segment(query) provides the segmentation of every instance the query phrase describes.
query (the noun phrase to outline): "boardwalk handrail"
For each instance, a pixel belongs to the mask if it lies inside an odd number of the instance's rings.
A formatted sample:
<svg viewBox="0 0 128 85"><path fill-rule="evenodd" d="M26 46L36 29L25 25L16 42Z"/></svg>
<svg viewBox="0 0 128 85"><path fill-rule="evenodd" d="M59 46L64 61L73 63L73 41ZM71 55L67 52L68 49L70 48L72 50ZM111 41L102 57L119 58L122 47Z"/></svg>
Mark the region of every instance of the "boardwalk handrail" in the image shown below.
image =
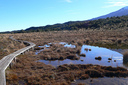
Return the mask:
<svg viewBox="0 0 128 85"><path fill-rule="evenodd" d="M15 40L13 41L23 42L25 44L26 42L27 46L28 47L25 47L15 52L4 57L0 60L0 85L6 85L5 71L6 69L15 57L21 54L30 49L34 48L36 45L36 44L26 41L17 40L15 39L11 36L10 39Z"/></svg>

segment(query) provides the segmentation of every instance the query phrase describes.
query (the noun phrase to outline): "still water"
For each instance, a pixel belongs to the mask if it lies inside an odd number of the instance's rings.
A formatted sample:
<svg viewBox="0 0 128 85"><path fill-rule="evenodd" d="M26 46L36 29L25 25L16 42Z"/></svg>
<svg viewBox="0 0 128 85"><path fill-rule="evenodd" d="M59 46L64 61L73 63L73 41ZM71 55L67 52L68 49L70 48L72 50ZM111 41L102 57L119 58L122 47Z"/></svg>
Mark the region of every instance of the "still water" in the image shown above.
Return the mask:
<svg viewBox="0 0 128 85"><path fill-rule="evenodd" d="M53 61L39 60L39 62L42 62L46 64L52 65L56 67L59 65L68 64L94 64L94 65L98 64L96 65L109 66L115 67L119 66L123 67L128 68L124 66L123 63L123 56L122 54L115 51L113 51L118 49L112 49L112 50L105 48L96 46L84 45L81 47L81 54L85 54L86 56L86 57L79 56L76 54L79 58L80 57L80 59L78 60L71 60L67 59L62 61L59 60ZM117 77L111 78L106 77L102 78L91 78L84 80L76 80L76 81L71 83L71 85L79 85L77 84L82 83L86 85L128 85L128 78L115 78ZM64 45L64 47L76 48L76 46L74 45L68 44L64 42L59 43ZM97 57L100 56L103 58L100 60L95 60L95 57ZM43 50L37 51L36 53L38 56L38 53L37 52L39 52L39 53L45 49L41 49ZM87 52L85 49L86 48L91 49L91 51L88 50ZM112 60L108 60L108 58L112 58ZM50 46L48 45L45 46L48 47ZM116 60L116 62L113 61ZM45 48L47 49L49 48ZM93 82L90 82L91 81Z"/></svg>
<svg viewBox="0 0 128 85"><path fill-rule="evenodd" d="M113 51L109 49L101 47L96 46L84 45L81 47L81 54L85 54L86 56L87 57L83 57L76 54L79 58L80 56L80 59L78 60L74 60L66 59L62 61L58 60L52 61L43 60L39 60L39 62L42 62L46 64L52 65L56 67L60 65L67 64L92 64L96 65L97 63L97 65L108 66L116 67L118 66L125 67L123 64L123 55L115 51ZM76 48L76 46L74 45L68 44L64 42L59 43L64 45L64 47ZM103 57L102 58L101 60L97 60L94 58L99 56ZM87 52L85 49L86 48L91 49L91 51L88 50ZM108 58L110 58L113 60L108 60ZM50 45L45 45L48 46ZM39 50L42 51L44 50ZM115 59L115 63L114 61Z"/></svg>

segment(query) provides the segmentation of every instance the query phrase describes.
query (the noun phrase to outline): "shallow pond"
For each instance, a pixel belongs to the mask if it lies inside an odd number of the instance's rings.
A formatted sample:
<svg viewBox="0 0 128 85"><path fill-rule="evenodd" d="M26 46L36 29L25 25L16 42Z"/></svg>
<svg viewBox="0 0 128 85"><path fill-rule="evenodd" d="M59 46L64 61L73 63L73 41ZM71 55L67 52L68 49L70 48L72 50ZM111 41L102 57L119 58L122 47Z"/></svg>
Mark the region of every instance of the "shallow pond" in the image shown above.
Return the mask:
<svg viewBox="0 0 128 85"><path fill-rule="evenodd" d="M59 65L68 64L96 64L104 66L111 66L116 67L118 66L125 67L123 64L123 55L115 51L113 51L109 49L101 47L96 46L84 45L83 45L81 49L81 54L85 54L86 56L86 57L79 56L76 54L79 58L80 57L80 59L78 60L73 60L67 59L62 61L58 60L52 61L43 60L39 60L39 62L43 62L43 63L52 65L56 67ZM68 47L75 48L77 47L74 45L68 44L64 42L59 43L64 45L64 47ZM97 60L94 58L99 56L103 57L102 58L101 60ZM91 49L91 51L88 50L87 52L85 49L86 48ZM112 58L112 60L108 60L108 58ZM42 51L44 50L39 50ZM49 45L48 46L49 48Z"/></svg>
<svg viewBox="0 0 128 85"><path fill-rule="evenodd" d="M79 56L76 54L79 58L80 57L80 59L78 60L73 60L67 59L62 61L58 60L52 61L43 60L39 60L39 62L42 62L46 64L52 65L56 67L60 65L67 64L96 64L104 66L110 66L115 67L119 66L127 68L127 67L123 65L123 55L120 53L118 52L121 52L122 49L111 49L113 50L105 48L96 46L84 45L83 45L81 49L81 54L85 54L86 56L86 57ZM102 78L91 78L84 80L76 80L76 81L71 83L71 85L79 85L77 84L82 83L86 85L128 85L128 78L115 78L117 77L111 78L106 77ZM77 47L74 45L68 44L64 42L59 43L64 45L64 47L68 47L75 48ZM97 60L94 58L99 56L103 57L102 58L101 60ZM84 49L86 48L91 49L91 51L87 50ZM108 58L112 58L112 60L108 60ZM113 61L116 60L116 62ZM42 51L44 50L39 50Z"/></svg>

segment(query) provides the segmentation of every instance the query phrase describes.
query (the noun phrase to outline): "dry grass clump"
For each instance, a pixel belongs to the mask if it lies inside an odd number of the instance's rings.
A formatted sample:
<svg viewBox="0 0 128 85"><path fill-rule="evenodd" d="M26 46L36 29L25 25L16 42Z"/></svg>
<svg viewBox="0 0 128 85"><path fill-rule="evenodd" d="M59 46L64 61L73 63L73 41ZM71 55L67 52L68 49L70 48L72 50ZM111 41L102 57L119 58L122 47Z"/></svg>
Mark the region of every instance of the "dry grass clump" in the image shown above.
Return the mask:
<svg viewBox="0 0 128 85"><path fill-rule="evenodd" d="M65 65L60 66L56 69L60 72L65 72L63 73L68 72L66 73L71 72L73 72L71 73L76 72L74 74L75 78L82 79L86 79L90 77L92 78L96 77L94 78L101 77L105 77L103 76L110 77L127 77L128 75L128 70L124 68L120 67L117 67L117 68L109 66L110 67L95 65L90 65L92 64L86 65L69 65L65 64Z"/></svg>
<svg viewBox="0 0 128 85"><path fill-rule="evenodd" d="M83 80L90 78L89 77L89 75L88 74L85 74L81 75L80 79Z"/></svg>
<svg viewBox="0 0 128 85"><path fill-rule="evenodd" d="M55 83L55 80L53 79L54 75L54 72L53 72L55 68L49 65L45 65L44 63L36 62L35 61L36 59L34 55L32 54L31 53L28 57L25 53L25 55L20 55L17 60L17 64L14 64L12 68L13 69L11 69L6 72L7 76L7 85L10 84L17 84L16 82L22 81L26 83L27 84L31 84L29 85L34 84L34 85L37 84L35 85L40 84L50 84L51 82ZM11 75L13 74L13 76L9 76Z"/></svg>
<svg viewBox="0 0 128 85"><path fill-rule="evenodd" d="M79 41L78 43L77 41L78 46L82 46L83 44L83 43Z"/></svg>
<svg viewBox="0 0 128 85"><path fill-rule="evenodd" d="M66 73L64 78L64 76L60 76L60 73L57 73L56 69L54 69L56 68L50 65L46 65L43 63L39 62L35 62L36 58L33 54L28 55L24 54L26 55L20 55L17 60L17 64L14 64L12 68L12 69L6 71L7 85L14 84L18 85L20 80L21 81L23 81L21 82L27 85L52 85L50 84L55 85L70 85L71 81L73 81L73 79L76 79L74 77L70 75L70 79L68 75L66 78Z"/></svg>
<svg viewBox="0 0 128 85"><path fill-rule="evenodd" d="M7 36L14 36L14 38L21 40L29 41L34 43L38 46L42 46L49 43L56 42L65 42L70 43L77 46L76 47L75 49L71 48L64 48L63 45L55 44L57 45L52 44L50 48L47 50L45 50L38 55L35 56L33 51L31 55L29 51L29 53L25 55L21 55L17 60L17 64L14 64L11 70L9 70L9 74L7 71L7 85L10 84L14 84L18 85L17 82L21 81L25 84L34 85L34 84L39 85L52 85L50 84L57 85L70 85L70 83L76 79L86 79L90 77L105 77L103 76L110 77L127 77L128 73L127 69L119 67L117 68L94 65L89 64L89 65L63 65L56 68L53 68L55 67L49 65L45 65L45 64L40 62L36 62L39 58L47 60L61 60L69 58L72 59L79 59L73 54L77 54L76 53L80 55L81 51L81 46L84 44L95 45L104 47L115 48L121 47L124 48L128 48L128 38L127 40L128 35L128 31L114 30L102 30L104 31L96 30L82 30L77 31L56 31L50 32L26 33L2 35L4 37L2 41L4 42L9 41L8 39L7 41ZM11 48L14 50L16 50L20 48L14 49L12 48L19 47L19 43L11 41L10 41L10 45L4 43L1 46L2 49L6 49L5 52L1 51L0 52L5 53L13 51L9 49ZM35 49L39 49L41 48L37 48ZM11 74L12 76L8 75ZM8 46L8 48L5 47ZM21 46L22 48L22 43Z"/></svg>
<svg viewBox="0 0 128 85"><path fill-rule="evenodd" d="M9 80L18 80L18 76L15 74L9 74L6 79Z"/></svg>
<svg viewBox="0 0 128 85"><path fill-rule="evenodd" d="M39 55L41 59L44 60L61 60L68 59L77 60L80 58L76 56L76 53L80 53L76 50L78 49L72 48L64 47L64 45L58 44L52 44L49 49L46 49L39 54L38 57Z"/></svg>
<svg viewBox="0 0 128 85"><path fill-rule="evenodd" d="M90 49L86 48L83 50L87 51Z"/></svg>
<svg viewBox="0 0 128 85"><path fill-rule="evenodd" d="M79 30L80 31L76 30L78 31L59 31L45 32L41 32L27 33L13 34L9 34L12 35L17 39L23 40L30 41L38 45L43 45L47 43L54 42L67 42L72 44L76 44L75 43L79 46L83 45L84 44L96 45L104 47L119 48L119 47L126 48L128 47L127 44L128 46L128 38L127 40L128 35L128 31L118 30L81 30L83 31Z"/></svg>
<svg viewBox="0 0 128 85"><path fill-rule="evenodd" d="M127 51L123 53L123 62L124 64L128 64L128 51Z"/></svg>
<svg viewBox="0 0 128 85"><path fill-rule="evenodd" d="M26 55L20 55L16 61L17 63L13 65L12 69L10 69L6 71L7 79L7 85L12 84L19 84L19 81L25 82L23 83L29 85L35 84L42 85L47 85L51 84L56 85L70 85L70 83L77 79L82 79L80 80L86 79L92 77L105 77L103 76L110 77L126 77L128 76L128 72L127 69L120 67L115 68L113 67L102 66L89 64L87 65L80 65L82 64L74 65L72 64L68 65L66 64L59 66L56 68L50 65L46 65L46 64L40 62L36 62L37 58L34 54L34 52L30 51L31 52L24 54Z"/></svg>
<svg viewBox="0 0 128 85"><path fill-rule="evenodd" d="M10 39L9 40L9 35L7 34L0 34L0 59L1 59L5 56L11 53L16 51L17 50L22 48L26 46L22 43L17 42L13 41Z"/></svg>
<svg viewBox="0 0 128 85"><path fill-rule="evenodd" d="M8 75L6 75L6 81L7 81L9 82L12 83L12 84L15 83L15 84L18 84L18 82L17 82L19 79L18 75L16 73L10 73L10 72L8 72ZM7 83L7 85L10 85ZM7 73L6 73L7 74ZM15 80L15 81L14 81Z"/></svg>
<svg viewBox="0 0 128 85"><path fill-rule="evenodd" d="M80 56L86 57L86 55L84 54L80 54Z"/></svg>
<svg viewBox="0 0 128 85"><path fill-rule="evenodd" d="M86 85L83 83L78 83L78 85Z"/></svg>

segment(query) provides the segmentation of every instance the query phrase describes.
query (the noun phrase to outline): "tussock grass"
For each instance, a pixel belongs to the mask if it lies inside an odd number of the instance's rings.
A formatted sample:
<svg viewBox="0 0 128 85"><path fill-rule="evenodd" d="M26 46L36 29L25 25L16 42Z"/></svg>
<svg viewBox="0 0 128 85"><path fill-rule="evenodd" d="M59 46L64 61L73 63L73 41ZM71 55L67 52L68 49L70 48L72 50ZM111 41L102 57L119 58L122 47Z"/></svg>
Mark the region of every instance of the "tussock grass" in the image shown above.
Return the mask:
<svg viewBox="0 0 128 85"><path fill-rule="evenodd" d="M123 53L123 62L124 64L128 64L128 51L127 51Z"/></svg>
<svg viewBox="0 0 128 85"><path fill-rule="evenodd" d="M26 46L22 43L17 42L13 41L10 39L9 38L10 35L8 34L0 34L0 59L1 59L5 56L11 53L16 51L17 50L22 48Z"/></svg>
<svg viewBox="0 0 128 85"><path fill-rule="evenodd" d="M11 34L8 35L12 35L17 39L23 40L30 41L38 45L42 45L52 42L65 42L75 44L78 46L80 46L84 44L94 45L103 46L101 47L116 48L120 48L120 47L124 48L128 48L128 38L127 40L128 35L128 31L127 30L123 31L125 30L76 30L78 31L75 30L71 31L59 31L45 32L41 32L27 33Z"/></svg>
<svg viewBox="0 0 128 85"><path fill-rule="evenodd" d="M38 55L34 55L34 53L35 52L31 51L25 55L20 55L17 60L17 64L15 64L12 68L14 69L8 70L13 74L17 73L16 74L20 80L25 81L27 85L28 84L38 84L51 85L49 84L58 85L70 85L71 82L75 79L86 79L90 77L105 77L103 76L112 77L124 77L128 76L128 72L127 69L117 67L117 68L101 66L97 65L72 65L74 64L58 66L58 68L48 65L43 64L45 63L38 62L34 62L37 61L37 57L39 57L43 59L50 60L58 59L62 60L68 57L71 58L76 58L72 55L75 53L80 54L81 50L81 45L85 44L96 45L105 47L106 46L110 48L110 47L114 46L115 48L124 46L123 47L127 48L128 44L128 40L127 39L128 35L128 31L111 30L106 30L102 31L98 30L80 30L78 31L62 31L42 32L28 33L12 34L8 34L8 36L14 36L14 38L21 40L29 41L41 46L42 46L49 43L56 42L65 42L70 43L77 46L76 47L75 51L74 49L61 48L64 46L56 45L52 45L50 49L52 50L46 50ZM16 77L12 77L12 78L6 82L9 84L17 84L14 82L18 82L18 80L10 80ZM13 45L12 44L9 46L13 48ZM37 48L35 49L39 49L41 48ZM8 73L7 76L9 76Z"/></svg>

